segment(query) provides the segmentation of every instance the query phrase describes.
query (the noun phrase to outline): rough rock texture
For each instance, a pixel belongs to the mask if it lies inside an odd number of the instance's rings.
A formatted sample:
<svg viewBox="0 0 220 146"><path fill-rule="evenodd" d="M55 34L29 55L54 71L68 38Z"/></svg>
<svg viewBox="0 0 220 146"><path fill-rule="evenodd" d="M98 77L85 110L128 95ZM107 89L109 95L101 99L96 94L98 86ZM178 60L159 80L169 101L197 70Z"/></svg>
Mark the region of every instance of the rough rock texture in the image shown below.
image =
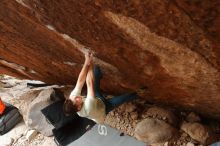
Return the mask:
<svg viewBox="0 0 220 146"><path fill-rule="evenodd" d="M139 140L143 141L148 144L156 143L160 143L165 142L169 140L174 137L177 133L177 130L165 122L157 119L147 118L138 123L135 129L135 137Z"/></svg>
<svg viewBox="0 0 220 146"><path fill-rule="evenodd" d="M203 125L199 123L188 123L184 122L181 126L181 129L189 135L195 140L203 144L206 144L206 142L209 136L210 136L208 128Z"/></svg>
<svg viewBox="0 0 220 146"><path fill-rule="evenodd" d="M186 118L187 121L191 123L198 122L202 121L201 120L201 119L198 115L193 112L192 112L188 114Z"/></svg>
<svg viewBox="0 0 220 146"><path fill-rule="evenodd" d="M46 136L50 136L53 135L52 130L53 128L54 130L54 126L47 121L45 117L42 113L41 110L52 103L50 99L51 94L55 91L52 89L47 89L42 91L41 91L37 97L31 102L28 109L27 118L27 125L33 129L35 129L42 134Z"/></svg>
<svg viewBox="0 0 220 146"><path fill-rule="evenodd" d="M176 122L178 121L176 116L170 111L159 107L151 107L153 108L149 108L146 113L143 117L151 117L166 121L168 123L173 126L177 126L178 123Z"/></svg>
<svg viewBox="0 0 220 146"><path fill-rule="evenodd" d="M102 84L102 89L107 92L113 94L117 94L145 86L149 88L143 97L149 101L162 103L194 110L200 114L220 118L220 110L219 106L220 102L220 41L220 1L212 0L195 1L187 0L143 0L145 1L137 0L82 0L78 1L68 0L62 1L45 0L41 1L31 0L0 0L0 73L8 74L22 78L36 79L53 84L74 84L83 62L83 52L86 52L85 46L89 47L96 53L95 62L100 65L104 73L104 78Z"/></svg>

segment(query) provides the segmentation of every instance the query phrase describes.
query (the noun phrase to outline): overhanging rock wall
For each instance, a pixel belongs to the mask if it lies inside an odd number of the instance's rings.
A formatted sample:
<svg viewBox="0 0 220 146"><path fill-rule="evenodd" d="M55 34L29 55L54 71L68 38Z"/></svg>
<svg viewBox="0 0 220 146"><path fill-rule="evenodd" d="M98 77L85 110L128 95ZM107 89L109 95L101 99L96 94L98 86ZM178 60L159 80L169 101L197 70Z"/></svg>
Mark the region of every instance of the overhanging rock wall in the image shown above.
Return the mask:
<svg viewBox="0 0 220 146"><path fill-rule="evenodd" d="M95 63L100 65L104 73L104 78L102 82L102 89L109 93L118 94L128 91L134 90L144 86L149 87L143 98L149 101L162 103L179 107L192 109L204 115L220 118L220 17L220 1L202 0L204 1L175 0L71 0L0 0L0 72L22 78L35 79L54 84L74 84L84 61L85 46L91 48L95 53Z"/></svg>

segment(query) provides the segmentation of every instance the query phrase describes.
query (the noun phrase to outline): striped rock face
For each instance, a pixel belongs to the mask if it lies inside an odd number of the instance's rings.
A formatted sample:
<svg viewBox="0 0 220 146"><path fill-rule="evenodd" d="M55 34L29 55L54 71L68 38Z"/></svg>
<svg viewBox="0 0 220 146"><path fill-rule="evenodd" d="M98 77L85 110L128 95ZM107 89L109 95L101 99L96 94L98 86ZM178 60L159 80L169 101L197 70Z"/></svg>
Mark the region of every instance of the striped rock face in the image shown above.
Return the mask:
<svg viewBox="0 0 220 146"><path fill-rule="evenodd" d="M0 72L6 74L22 78L41 80L47 83L56 84L74 84L84 61L84 57L83 53L88 50L84 47L90 47L95 53L94 62L100 65L104 75L101 85L102 89L108 93L117 94L138 89L143 86L148 88L142 97L149 101L162 103L181 108L188 108L205 115L215 117L220 119L220 46L220 1L200 0L175 0L171 1L167 0L82 0L67 0L63 1L57 0L1 0L0 5Z"/></svg>

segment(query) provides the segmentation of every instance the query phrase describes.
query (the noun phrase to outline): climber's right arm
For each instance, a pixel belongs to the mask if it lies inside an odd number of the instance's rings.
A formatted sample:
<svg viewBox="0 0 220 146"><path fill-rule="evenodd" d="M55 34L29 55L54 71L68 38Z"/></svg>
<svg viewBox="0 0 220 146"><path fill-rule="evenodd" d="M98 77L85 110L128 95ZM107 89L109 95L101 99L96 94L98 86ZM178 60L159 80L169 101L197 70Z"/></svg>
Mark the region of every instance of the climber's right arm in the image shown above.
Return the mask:
<svg viewBox="0 0 220 146"><path fill-rule="evenodd" d="M90 65L92 61L92 57L93 57L91 53L89 52L85 54L85 61L82 69L78 77L76 85L73 91L74 92L78 92L76 93L80 92L81 94L81 91L85 83L86 78Z"/></svg>

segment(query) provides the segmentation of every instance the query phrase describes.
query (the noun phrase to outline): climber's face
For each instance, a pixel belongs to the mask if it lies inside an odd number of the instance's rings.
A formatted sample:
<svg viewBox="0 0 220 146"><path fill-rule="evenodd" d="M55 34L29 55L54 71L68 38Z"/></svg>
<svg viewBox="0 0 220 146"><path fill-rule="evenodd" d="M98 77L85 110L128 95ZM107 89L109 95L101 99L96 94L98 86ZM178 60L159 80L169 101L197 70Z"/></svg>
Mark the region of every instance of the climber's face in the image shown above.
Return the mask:
<svg viewBox="0 0 220 146"><path fill-rule="evenodd" d="M73 100L73 104L76 105L76 106L79 112L80 109L81 110L83 103L82 97L80 96L75 96Z"/></svg>

